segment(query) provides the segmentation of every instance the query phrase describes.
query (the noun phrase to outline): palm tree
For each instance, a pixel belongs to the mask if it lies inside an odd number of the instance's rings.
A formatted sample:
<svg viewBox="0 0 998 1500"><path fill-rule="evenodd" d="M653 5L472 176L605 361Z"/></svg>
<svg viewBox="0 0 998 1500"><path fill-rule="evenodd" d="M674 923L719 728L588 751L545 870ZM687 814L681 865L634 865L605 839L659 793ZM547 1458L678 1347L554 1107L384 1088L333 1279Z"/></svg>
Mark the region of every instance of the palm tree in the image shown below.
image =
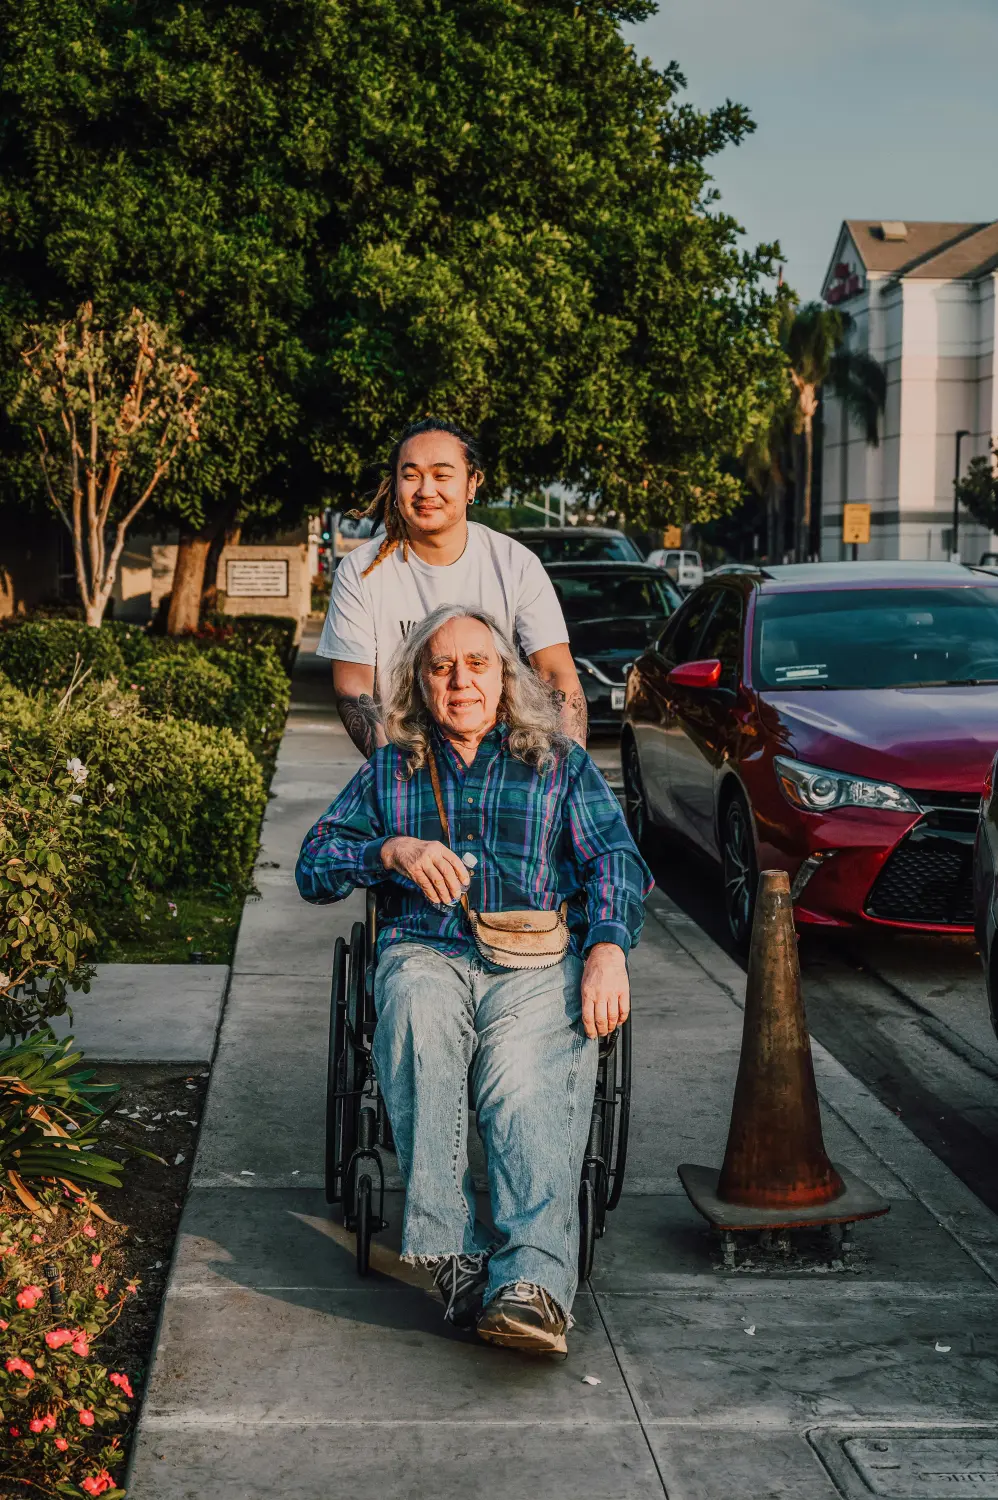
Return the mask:
<svg viewBox="0 0 998 1500"><path fill-rule="evenodd" d="M792 417L794 431L803 437L802 487L798 484L799 513L796 531L796 556L803 561L810 552L814 445L813 426L822 388L826 386L841 401L849 415L863 427L867 442L876 447L879 442L879 420L886 402L886 374L882 365L866 352L846 348L846 339L855 322L847 311L814 301L797 310L788 307L780 337L787 355L794 396Z"/></svg>

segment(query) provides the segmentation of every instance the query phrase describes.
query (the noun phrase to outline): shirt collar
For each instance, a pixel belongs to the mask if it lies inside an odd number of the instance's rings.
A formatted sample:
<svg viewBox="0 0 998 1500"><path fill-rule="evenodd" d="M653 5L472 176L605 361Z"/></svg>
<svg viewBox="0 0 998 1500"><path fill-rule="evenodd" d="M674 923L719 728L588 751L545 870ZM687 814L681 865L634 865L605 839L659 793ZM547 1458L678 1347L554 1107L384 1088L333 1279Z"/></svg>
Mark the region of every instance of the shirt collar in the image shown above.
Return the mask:
<svg viewBox="0 0 998 1500"><path fill-rule="evenodd" d="M477 750L474 765L483 754L488 760L501 750L505 750L509 736L509 727L504 721L500 721L484 736ZM461 771L466 771L472 769L464 765L453 746L434 721L431 721L431 736L435 750L442 752L447 752L456 764L460 762Z"/></svg>

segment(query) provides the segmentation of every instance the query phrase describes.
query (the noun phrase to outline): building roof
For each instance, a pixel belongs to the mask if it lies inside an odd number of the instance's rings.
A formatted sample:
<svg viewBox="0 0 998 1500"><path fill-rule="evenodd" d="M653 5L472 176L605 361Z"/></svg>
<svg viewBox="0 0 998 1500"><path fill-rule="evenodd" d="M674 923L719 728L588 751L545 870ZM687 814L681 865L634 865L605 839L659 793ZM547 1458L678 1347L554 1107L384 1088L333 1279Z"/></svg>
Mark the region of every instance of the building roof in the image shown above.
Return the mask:
<svg viewBox="0 0 998 1500"><path fill-rule="evenodd" d="M930 279L973 279L998 267L998 221L983 222L893 221L846 220L845 224L868 273Z"/></svg>

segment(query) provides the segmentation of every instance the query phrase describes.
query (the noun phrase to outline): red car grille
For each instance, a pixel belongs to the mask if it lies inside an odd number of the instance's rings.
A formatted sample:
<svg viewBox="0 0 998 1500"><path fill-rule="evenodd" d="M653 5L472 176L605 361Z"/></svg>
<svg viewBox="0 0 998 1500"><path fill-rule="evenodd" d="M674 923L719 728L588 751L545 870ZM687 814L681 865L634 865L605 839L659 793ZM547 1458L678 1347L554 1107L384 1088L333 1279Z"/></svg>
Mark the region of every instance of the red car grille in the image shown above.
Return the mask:
<svg viewBox="0 0 998 1500"><path fill-rule="evenodd" d="M883 867L867 898L866 911L870 916L891 921L969 927L973 925L972 840L936 832L922 822L895 848Z"/></svg>

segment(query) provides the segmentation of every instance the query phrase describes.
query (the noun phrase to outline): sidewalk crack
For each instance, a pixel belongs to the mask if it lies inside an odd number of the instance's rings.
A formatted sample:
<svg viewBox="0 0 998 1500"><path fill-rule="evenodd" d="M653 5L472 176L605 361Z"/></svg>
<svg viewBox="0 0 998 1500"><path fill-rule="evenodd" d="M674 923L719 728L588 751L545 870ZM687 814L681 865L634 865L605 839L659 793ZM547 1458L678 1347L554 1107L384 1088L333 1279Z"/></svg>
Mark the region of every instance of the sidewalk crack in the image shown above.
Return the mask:
<svg viewBox="0 0 998 1500"><path fill-rule="evenodd" d="M630 1381L619 1357L603 1312L599 1295L590 1285L589 1289L598 1316L619 1373L632 1406L635 1419L640 1429L662 1490L665 1500L669 1500L668 1492L657 1455L651 1442L644 1420L638 1408L637 1401Z"/></svg>

